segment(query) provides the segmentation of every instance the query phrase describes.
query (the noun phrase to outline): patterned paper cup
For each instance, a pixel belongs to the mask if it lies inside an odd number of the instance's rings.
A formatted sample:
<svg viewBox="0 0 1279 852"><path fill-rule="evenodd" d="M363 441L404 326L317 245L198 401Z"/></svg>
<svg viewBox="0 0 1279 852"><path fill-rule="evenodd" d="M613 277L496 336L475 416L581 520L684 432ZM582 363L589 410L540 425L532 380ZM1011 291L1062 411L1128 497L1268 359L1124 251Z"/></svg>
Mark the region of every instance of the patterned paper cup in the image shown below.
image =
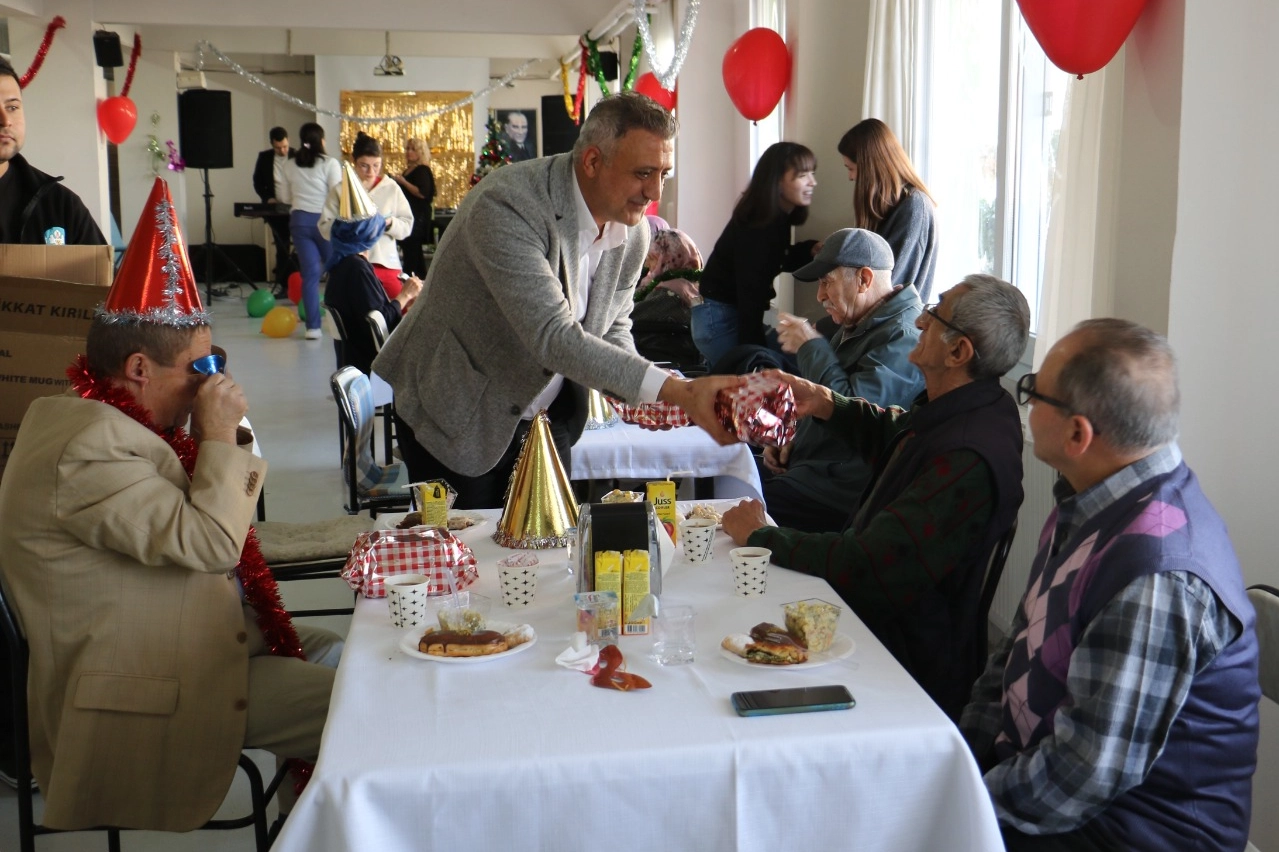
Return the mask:
<svg viewBox="0 0 1279 852"><path fill-rule="evenodd" d="M680 535L684 555L687 561L695 563L701 563L709 560L713 549L713 543L717 524L714 520L697 518L683 520L680 524Z"/></svg>
<svg viewBox="0 0 1279 852"><path fill-rule="evenodd" d="M503 604L509 608L520 608L528 606L534 601L536 592L536 569L520 567L503 567L500 571L500 580Z"/></svg>
<svg viewBox="0 0 1279 852"><path fill-rule="evenodd" d="M395 575L384 578L384 583L387 593L388 609L393 626L405 628L423 626L431 620L428 604L430 585L429 577L421 575Z"/></svg>
<svg viewBox="0 0 1279 852"><path fill-rule="evenodd" d="M763 596L766 591L768 564L772 553L768 548L743 547L734 549L729 552L733 562L735 591L736 595L744 597Z"/></svg>

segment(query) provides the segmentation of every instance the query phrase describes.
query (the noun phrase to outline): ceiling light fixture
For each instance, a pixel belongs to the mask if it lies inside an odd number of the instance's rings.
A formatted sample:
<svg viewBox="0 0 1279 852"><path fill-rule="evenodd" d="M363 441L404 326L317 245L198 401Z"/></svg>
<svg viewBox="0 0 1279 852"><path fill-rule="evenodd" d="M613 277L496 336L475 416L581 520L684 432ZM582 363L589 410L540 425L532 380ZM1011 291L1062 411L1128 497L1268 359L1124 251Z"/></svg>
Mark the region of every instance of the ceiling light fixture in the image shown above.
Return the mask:
<svg viewBox="0 0 1279 852"><path fill-rule="evenodd" d="M390 49L390 34L387 30L385 38L385 53L380 62L373 70L374 76L404 76L403 62L400 57L391 54Z"/></svg>

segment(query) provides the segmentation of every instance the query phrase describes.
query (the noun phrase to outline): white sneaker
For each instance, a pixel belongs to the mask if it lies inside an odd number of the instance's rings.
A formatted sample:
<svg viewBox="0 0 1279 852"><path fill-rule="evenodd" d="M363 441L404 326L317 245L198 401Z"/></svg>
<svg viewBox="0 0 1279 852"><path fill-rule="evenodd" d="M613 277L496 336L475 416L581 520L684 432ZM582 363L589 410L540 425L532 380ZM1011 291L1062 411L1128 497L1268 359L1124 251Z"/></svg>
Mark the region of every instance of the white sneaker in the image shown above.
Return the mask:
<svg viewBox="0 0 1279 852"><path fill-rule="evenodd" d="M318 340L322 338L323 334L322 330L318 328L308 328L305 333L305 340Z"/></svg>

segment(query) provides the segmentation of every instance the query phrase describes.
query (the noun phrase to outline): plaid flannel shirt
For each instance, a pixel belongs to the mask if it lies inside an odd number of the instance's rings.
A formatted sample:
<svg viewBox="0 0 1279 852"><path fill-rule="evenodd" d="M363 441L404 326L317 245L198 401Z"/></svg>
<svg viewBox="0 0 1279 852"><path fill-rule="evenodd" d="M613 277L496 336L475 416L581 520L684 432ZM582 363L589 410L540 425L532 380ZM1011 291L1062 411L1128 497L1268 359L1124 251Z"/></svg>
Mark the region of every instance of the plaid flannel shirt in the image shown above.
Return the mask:
<svg viewBox="0 0 1279 852"><path fill-rule="evenodd" d="M1008 636L989 660L961 720L960 728L986 774L984 778L999 820L1029 834L1056 834L1080 828L1126 791L1140 784L1161 753L1195 676L1243 629L1202 579L1185 572L1165 572L1139 578L1120 592L1091 622L1071 656L1067 686L1070 698L1056 713L1053 732L1031 748L992 767L993 744L1001 726L1004 666L1017 638L1027 626L1023 607L1019 607ZM1179 449L1170 444L1077 495L1058 489L1059 519L1054 541L1066 542L1086 521L1152 477L1172 470L1182 461Z"/></svg>

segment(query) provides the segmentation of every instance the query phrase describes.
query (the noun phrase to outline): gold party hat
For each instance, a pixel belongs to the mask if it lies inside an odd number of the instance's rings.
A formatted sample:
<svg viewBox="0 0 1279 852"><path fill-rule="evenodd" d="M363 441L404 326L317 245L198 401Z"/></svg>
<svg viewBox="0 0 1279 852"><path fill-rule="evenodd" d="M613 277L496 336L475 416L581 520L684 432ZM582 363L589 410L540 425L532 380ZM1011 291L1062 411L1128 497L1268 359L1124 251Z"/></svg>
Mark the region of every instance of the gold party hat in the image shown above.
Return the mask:
<svg viewBox="0 0 1279 852"><path fill-rule="evenodd" d="M608 428L618 423L620 419L616 411L604 396L598 390L590 389L588 393L588 417L584 428L590 430Z"/></svg>
<svg viewBox="0 0 1279 852"><path fill-rule="evenodd" d="M350 221L370 218L377 210L354 171L352 164L348 161L343 161L343 169L342 182L339 192L339 207L338 218Z"/></svg>
<svg viewBox="0 0 1279 852"><path fill-rule="evenodd" d="M527 434L507 488L504 510L492 539L503 547L526 549L548 549L568 546L569 530L576 527L578 520L578 507L566 473L551 436L548 418L544 409L535 417Z"/></svg>

